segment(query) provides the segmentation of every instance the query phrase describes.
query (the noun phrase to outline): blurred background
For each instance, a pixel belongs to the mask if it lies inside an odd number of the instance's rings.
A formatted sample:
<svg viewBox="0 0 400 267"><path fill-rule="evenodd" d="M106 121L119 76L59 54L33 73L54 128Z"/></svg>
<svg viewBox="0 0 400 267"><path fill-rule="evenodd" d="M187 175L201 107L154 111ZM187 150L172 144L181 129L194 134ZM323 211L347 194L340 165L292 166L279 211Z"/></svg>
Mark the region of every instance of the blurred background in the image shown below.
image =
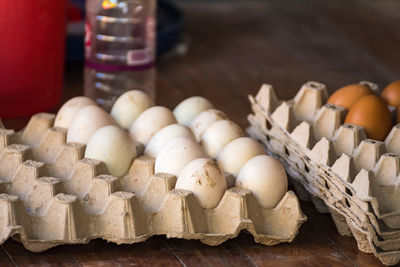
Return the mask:
<svg viewBox="0 0 400 267"><path fill-rule="evenodd" d="M302 84L309 80L315 80L326 84L331 91L347 84L365 80L372 81L383 87L400 76L400 54L398 50L400 43L400 35L398 29L400 18L398 12L400 5L398 1L321 1L313 0L293 1L289 0L275 1L227 1L184 0L171 2L159 0L158 25L158 40L157 79L158 103L173 107L182 99L191 95L203 95L214 101L216 106L223 105L228 113L233 115L242 125L246 124L245 114L239 114L238 105L247 105L247 94L256 92L263 83L269 83L275 86L279 97L286 98L292 97ZM79 86L80 82L75 80L82 74L73 52L83 50L67 49L68 58L66 88ZM170 38L160 35L160 30L168 25L176 32ZM174 14L165 12L160 4L166 2L173 5L178 12Z"/></svg>

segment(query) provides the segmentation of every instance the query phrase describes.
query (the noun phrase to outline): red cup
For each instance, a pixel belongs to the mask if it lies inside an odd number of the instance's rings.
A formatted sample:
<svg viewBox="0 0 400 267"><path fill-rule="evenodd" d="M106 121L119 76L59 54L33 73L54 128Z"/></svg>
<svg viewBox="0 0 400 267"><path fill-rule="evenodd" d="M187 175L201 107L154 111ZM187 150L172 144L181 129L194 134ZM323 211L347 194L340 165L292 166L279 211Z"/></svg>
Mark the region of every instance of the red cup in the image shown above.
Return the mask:
<svg viewBox="0 0 400 267"><path fill-rule="evenodd" d="M48 110L56 106L60 100L62 94L65 51L66 5L66 0L0 0L0 117L8 117L25 116Z"/></svg>

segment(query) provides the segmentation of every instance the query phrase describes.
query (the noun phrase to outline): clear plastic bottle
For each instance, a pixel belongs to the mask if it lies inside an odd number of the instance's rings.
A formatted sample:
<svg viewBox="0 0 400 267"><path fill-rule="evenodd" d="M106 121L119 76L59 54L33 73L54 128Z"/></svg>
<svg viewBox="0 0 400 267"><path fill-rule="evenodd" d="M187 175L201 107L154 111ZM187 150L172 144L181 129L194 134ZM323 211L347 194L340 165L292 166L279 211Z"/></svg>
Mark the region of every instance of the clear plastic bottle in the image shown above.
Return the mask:
<svg viewBox="0 0 400 267"><path fill-rule="evenodd" d="M85 50L84 94L92 98L105 109L109 110L116 99L125 91L137 89L145 91L154 99L155 95L155 54L156 0L86 0Z"/></svg>

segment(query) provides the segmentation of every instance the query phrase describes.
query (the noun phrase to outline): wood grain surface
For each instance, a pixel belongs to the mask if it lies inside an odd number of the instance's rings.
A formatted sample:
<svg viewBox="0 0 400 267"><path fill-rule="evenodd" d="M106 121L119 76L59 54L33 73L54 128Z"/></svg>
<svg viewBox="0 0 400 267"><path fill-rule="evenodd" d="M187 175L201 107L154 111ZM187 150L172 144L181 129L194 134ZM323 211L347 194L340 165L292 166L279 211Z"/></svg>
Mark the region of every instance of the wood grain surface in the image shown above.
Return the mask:
<svg viewBox="0 0 400 267"><path fill-rule="evenodd" d="M331 92L343 85L369 79L382 87L400 77L400 14L400 1L393 0L369 1L329 1L307 0L299 1L281 0L275 1L178 1L185 14L186 26L184 38L186 49L180 49L181 53L171 53L158 59L157 91L159 104L172 108L184 98L194 95L201 95L206 97L243 127L247 126L246 116L250 111L247 95L256 93L262 83L269 83L275 86L279 98L291 98L304 82L313 80L325 83ZM73 245L57 247L42 253L32 253L24 249L22 245L9 239L0 247L0 266L380 266L380 262L372 255L359 252L354 238L339 236L329 215L319 214L310 203L302 202L302 209L309 219L302 227L298 236L292 243L268 247L256 244L247 232L217 247L210 247L197 241L193 241L155 237L143 243L131 245L117 245L100 240L95 240L86 245ZM71 65L66 68L64 101L76 95L82 94L82 64ZM21 129L26 122L27 118L5 120L6 127Z"/></svg>

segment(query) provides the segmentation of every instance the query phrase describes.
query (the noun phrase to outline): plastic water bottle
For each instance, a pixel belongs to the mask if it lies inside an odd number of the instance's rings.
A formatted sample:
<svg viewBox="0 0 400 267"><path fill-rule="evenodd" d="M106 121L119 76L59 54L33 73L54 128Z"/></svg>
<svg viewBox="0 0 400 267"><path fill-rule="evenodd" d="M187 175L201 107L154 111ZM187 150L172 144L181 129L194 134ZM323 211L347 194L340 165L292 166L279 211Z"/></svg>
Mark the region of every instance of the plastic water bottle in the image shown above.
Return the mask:
<svg viewBox="0 0 400 267"><path fill-rule="evenodd" d="M111 108L116 99L125 91L137 89L145 91L154 99L155 95L155 52L156 0L86 0L85 49L84 94L94 99L97 103L107 110Z"/></svg>

